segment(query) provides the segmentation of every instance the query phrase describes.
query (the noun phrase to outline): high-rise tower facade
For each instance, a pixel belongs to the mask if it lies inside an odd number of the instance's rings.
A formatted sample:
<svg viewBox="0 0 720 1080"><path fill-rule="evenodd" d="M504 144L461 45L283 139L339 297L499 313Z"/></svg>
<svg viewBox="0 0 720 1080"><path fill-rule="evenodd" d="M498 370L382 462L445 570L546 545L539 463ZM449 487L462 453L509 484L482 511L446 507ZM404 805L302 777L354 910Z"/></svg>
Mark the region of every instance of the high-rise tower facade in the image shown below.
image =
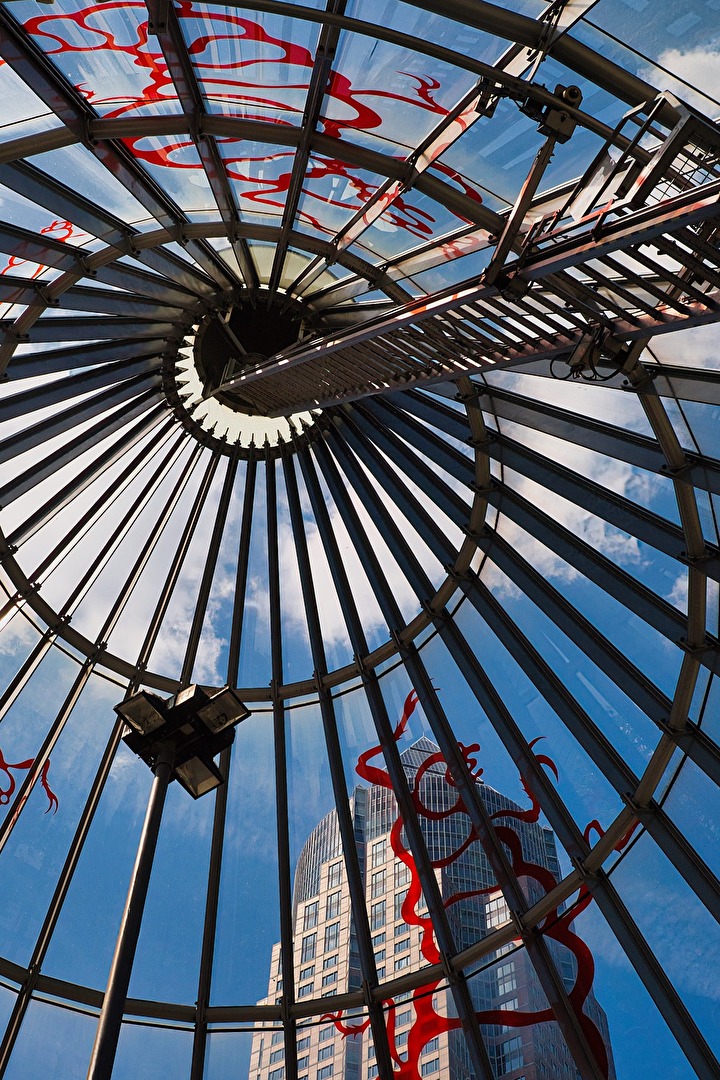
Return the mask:
<svg viewBox="0 0 720 1080"><path fill-rule="evenodd" d="M350 800L359 862L364 875L366 903L379 980L390 980L428 964L434 944L427 944L430 922L412 857L407 850L395 798L389 787L357 787ZM458 797L435 745L423 737L400 755L410 788L423 807L423 835L456 949L467 948L509 920L509 912L484 850L471 835L468 817L456 809ZM313 829L300 854L296 867L293 902L295 998L329 997L361 988L362 980L337 816L333 810ZM538 1022L547 1002L525 950L511 942L493 953L467 983L481 1026L493 1075L504 1080L576 1080L577 1071L556 1021ZM459 1080L472 1080L474 1075L463 1032L448 991L431 986L395 996L386 1003L389 1045L398 1075ZM372 1080L378 1073L371 1031L364 1015L338 1012L329 1001L327 1014L297 1029L298 1080ZM561 876L554 836L508 798L478 780L486 810L500 824L511 825L528 872L520 880L531 904L544 893L540 881ZM285 1080L283 1031L261 1030L253 1038L249 1080ZM590 990L581 1004L605 1050L609 1080L615 1076L606 1017ZM570 993L578 981L578 955L558 941L549 941L550 955ZM280 943L272 948L268 993L262 1004L277 1002L284 994ZM521 1022L521 1014L535 1019Z"/></svg>

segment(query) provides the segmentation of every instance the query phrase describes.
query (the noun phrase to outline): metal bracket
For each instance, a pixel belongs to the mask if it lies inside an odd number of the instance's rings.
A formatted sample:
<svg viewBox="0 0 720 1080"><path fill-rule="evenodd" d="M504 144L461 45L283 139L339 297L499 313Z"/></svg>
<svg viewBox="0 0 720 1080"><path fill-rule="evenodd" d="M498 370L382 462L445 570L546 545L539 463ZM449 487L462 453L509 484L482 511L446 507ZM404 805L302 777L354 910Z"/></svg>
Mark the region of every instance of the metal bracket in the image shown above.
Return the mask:
<svg viewBox="0 0 720 1080"><path fill-rule="evenodd" d="M170 4L170 0L146 0L146 4L148 9L148 33L156 35L166 32L168 27L168 16Z"/></svg>

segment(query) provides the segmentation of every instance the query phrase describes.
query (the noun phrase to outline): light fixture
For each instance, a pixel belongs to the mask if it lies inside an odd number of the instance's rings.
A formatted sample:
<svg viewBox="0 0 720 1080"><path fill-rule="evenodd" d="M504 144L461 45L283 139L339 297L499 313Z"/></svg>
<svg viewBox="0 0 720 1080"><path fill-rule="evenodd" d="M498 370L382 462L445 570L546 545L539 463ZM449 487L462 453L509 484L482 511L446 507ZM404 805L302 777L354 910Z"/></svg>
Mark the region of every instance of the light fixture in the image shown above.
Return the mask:
<svg viewBox="0 0 720 1080"><path fill-rule="evenodd" d="M143 689L114 708L129 727L123 738L128 747L153 769L162 751L170 750L173 764L171 779L175 779L196 799L221 784L223 778L213 759L234 740L234 726L248 716L250 712L230 687L207 691L197 685L191 685L167 700Z"/></svg>
<svg viewBox="0 0 720 1080"><path fill-rule="evenodd" d="M164 703L157 695L145 691L141 691L114 708L115 710L131 729L141 735L149 735L165 724Z"/></svg>

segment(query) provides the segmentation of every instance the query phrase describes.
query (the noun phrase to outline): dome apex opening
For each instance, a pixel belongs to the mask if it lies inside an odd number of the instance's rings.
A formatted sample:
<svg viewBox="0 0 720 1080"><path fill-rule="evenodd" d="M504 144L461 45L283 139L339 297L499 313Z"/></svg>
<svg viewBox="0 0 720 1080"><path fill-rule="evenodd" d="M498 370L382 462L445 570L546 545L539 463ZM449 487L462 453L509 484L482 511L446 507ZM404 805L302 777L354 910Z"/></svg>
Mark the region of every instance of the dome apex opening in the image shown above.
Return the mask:
<svg viewBox="0 0 720 1080"><path fill-rule="evenodd" d="M265 299L261 293L255 303L246 298L235 304L226 312L210 316L202 324L195 340L194 361L203 389L203 397L212 397L231 409L254 416L261 415L259 408L244 398L241 391L232 384L243 373L265 362L275 354L298 343L304 335L306 323L301 305L286 298Z"/></svg>

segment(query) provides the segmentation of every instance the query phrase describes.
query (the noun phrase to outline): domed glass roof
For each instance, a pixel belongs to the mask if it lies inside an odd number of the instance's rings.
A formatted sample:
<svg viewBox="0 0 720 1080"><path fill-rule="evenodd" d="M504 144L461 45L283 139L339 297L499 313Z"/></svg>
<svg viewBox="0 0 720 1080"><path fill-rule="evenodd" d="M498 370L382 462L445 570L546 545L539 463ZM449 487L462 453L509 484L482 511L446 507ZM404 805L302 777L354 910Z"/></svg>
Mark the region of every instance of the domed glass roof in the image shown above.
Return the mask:
<svg viewBox="0 0 720 1080"><path fill-rule="evenodd" d="M206 1080L471 1080L644 1080L718 1076L718 914L720 378L715 325L719 317L720 17L716 1L515 0L498 7L483 0L253 0L225 5L184 0L8 0L0 6L0 461L0 1079L85 1077L153 776L126 746L113 707L142 688L166 697L192 685L234 688L251 711L218 761L227 784L195 803L177 783L169 788L112 1076Z"/></svg>

